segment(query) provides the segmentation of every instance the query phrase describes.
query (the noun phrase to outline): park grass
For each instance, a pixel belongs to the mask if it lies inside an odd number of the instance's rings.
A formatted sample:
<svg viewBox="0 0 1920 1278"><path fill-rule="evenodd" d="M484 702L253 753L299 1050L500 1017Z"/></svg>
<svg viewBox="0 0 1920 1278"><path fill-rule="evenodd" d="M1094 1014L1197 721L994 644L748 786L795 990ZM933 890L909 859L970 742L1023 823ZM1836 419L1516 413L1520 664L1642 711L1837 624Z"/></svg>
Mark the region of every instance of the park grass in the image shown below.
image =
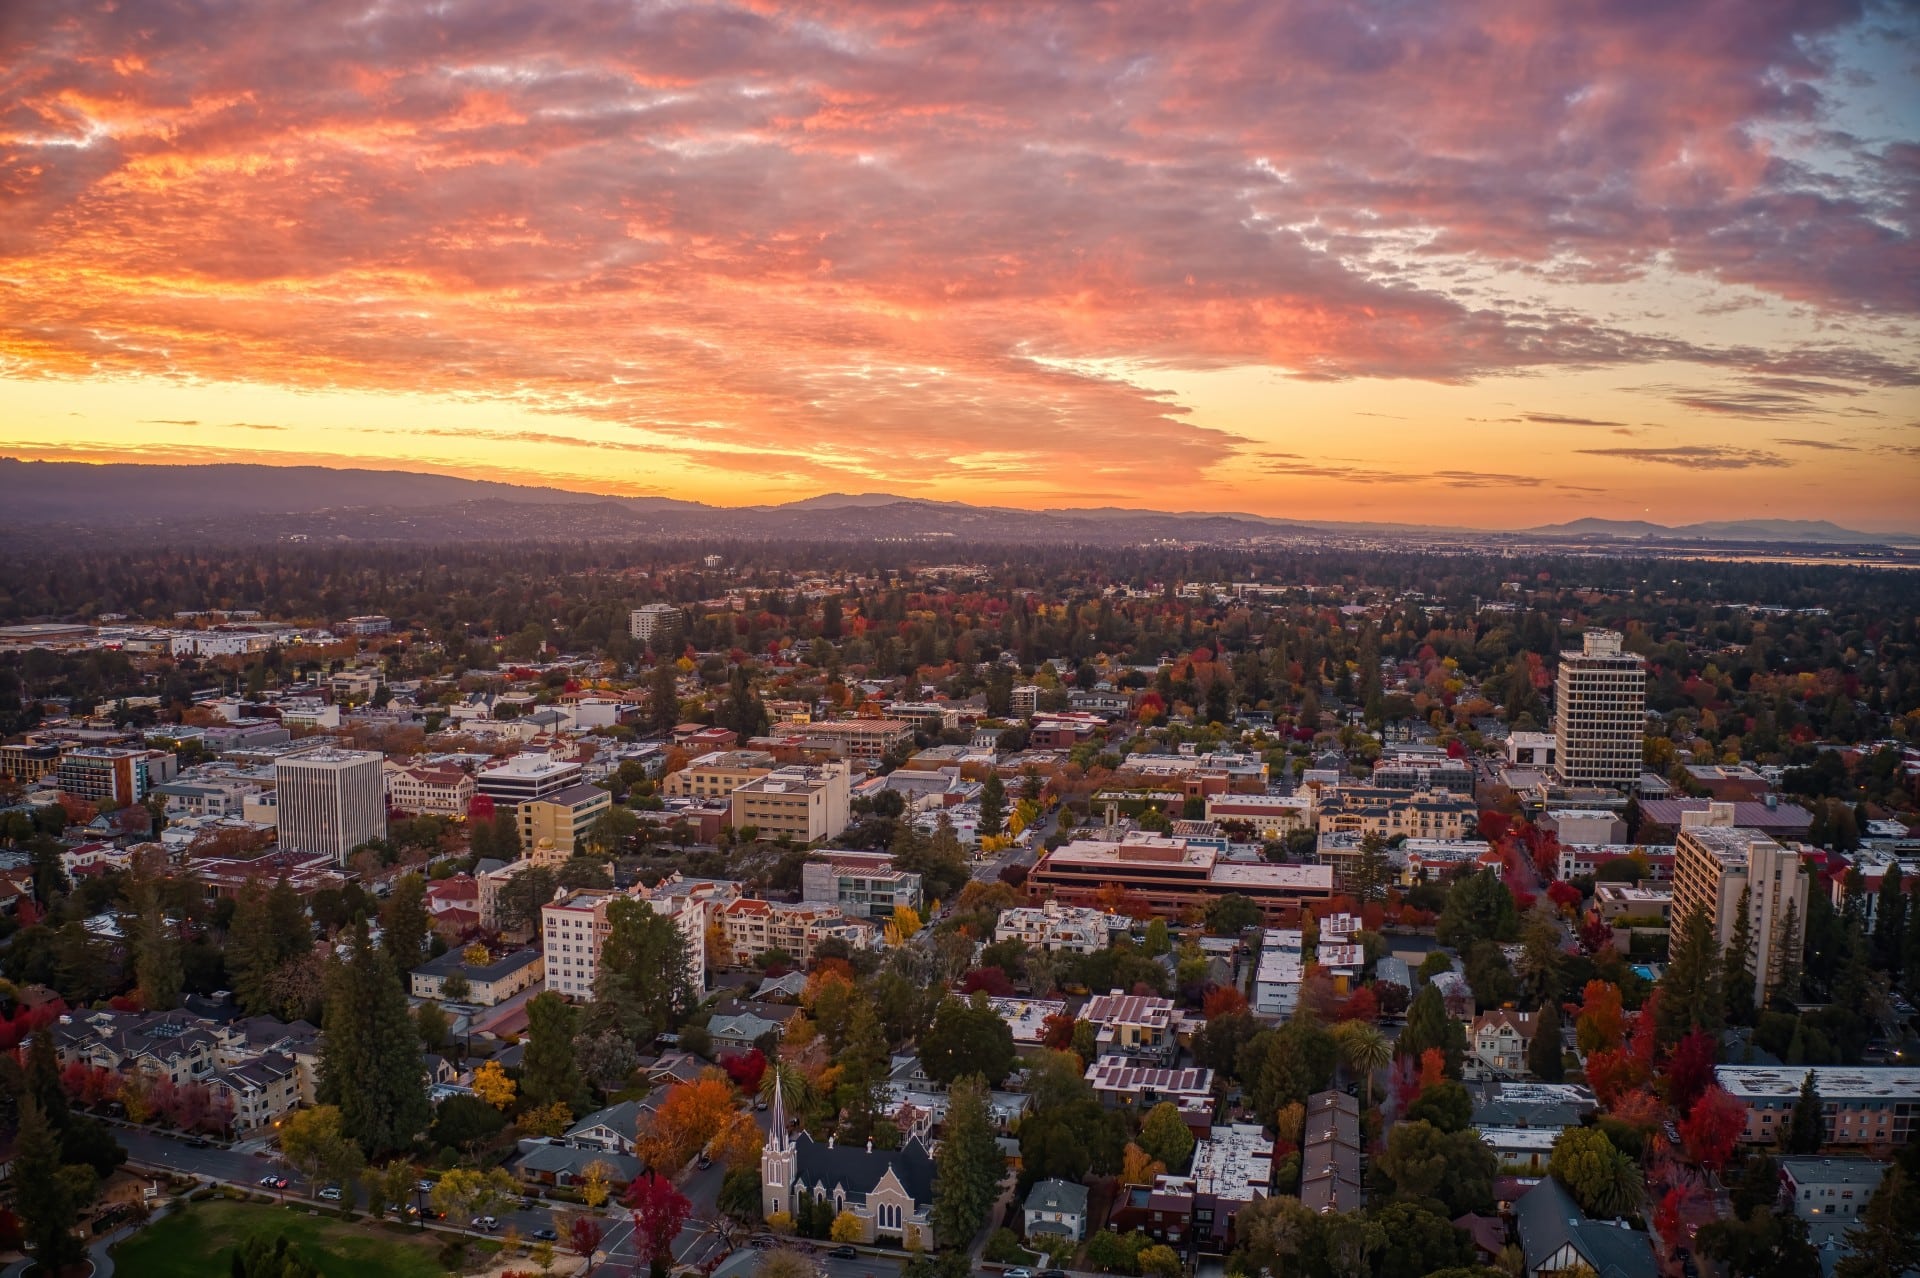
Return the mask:
<svg viewBox="0 0 1920 1278"><path fill-rule="evenodd" d="M113 1254L117 1272L131 1278L197 1278L228 1274L235 1249L256 1233L272 1237L284 1232L325 1278L438 1278L443 1272L437 1260L439 1234L405 1231L388 1224L364 1221L349 1223L284 1207L216 1200L185 1205L119 1245Z"/></svg>

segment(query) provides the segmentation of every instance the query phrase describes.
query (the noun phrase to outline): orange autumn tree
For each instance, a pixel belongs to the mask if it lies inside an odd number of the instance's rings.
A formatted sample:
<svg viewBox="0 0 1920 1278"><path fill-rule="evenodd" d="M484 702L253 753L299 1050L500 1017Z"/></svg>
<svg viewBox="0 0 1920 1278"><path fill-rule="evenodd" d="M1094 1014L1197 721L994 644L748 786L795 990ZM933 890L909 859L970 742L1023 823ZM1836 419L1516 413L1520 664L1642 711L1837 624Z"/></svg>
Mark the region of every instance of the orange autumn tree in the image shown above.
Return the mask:
<svg viewBox="0 0 1920 1278"><path fill-rule="evenodd" d="M1582 1054L1618 1047L1624 1039L1625 1023L1621 992L1613 983L1597 979L1588 982L1584 988L1582 1008L1576 1021L1577 1040Z"/></svg>
<svg viewBox="0 0 1920 1278"><path fill-rule="evenodd" d="M729 1127L738 1112L737 1092L723 1071L709 1068L695 1081L672 1086L658 1108L637 1133L636 1148L649 1167L669 1172L679 1169Z"/></svg>
<svg viewBox="0 0 1920 1278"><path fill-rule="evenodd" d="M1124 1148L1121 1181L1122 1185L1151 1185L1155 1177L1165 1171L1165 1164L1154 1158L1137 1144L1130 1142Z"/></svg>

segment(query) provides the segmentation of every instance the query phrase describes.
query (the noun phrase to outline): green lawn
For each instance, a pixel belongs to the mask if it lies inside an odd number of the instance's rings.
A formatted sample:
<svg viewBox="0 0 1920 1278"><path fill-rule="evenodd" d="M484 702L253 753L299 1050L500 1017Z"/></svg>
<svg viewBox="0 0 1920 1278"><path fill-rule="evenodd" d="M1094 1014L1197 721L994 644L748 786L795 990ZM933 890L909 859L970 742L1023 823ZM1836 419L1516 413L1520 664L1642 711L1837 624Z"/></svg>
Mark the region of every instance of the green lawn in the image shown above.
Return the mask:
<svg viewBox="0 0 1920 1278"><path fill-rule="evenodd" d="M319 1269L324 1278L438 1278L442 1272L436 1258L439 1235L403 1233L385 1224L360 1221L351 1224L278 1206L239 1203L217 1199L189 1204L125 1241L113 1252L118 1272L130 1278L203 1278L227 1273L235 1247L256 1232L272 1236L284 1232Z"/></svg>

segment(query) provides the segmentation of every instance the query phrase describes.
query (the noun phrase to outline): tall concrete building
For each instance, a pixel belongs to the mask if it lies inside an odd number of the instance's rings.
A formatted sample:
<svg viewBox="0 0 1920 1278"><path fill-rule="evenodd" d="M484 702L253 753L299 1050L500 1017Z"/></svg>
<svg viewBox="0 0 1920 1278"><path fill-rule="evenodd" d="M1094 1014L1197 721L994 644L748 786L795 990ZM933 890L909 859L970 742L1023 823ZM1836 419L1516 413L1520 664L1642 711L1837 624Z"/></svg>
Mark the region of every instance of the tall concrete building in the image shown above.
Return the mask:
<svg viewBox="0 0 1920 1278"><path fill-rule="evenodd" d="M680 609L673 605L664 603L652 603L632 610L630 614L630 634L633 639L657 647L665 640L682 632L684 628L684 619Z"/></svg>
<svg viewBox="0 0 1920 1278"><path fill-rule="evenodd" d="M342 865L355 847L387 834L383 757L379 752L332 749L321 749L277 760L275 767L279 841L283 849L306 854L326 854Z"/></svg>
<svg viewBox="0 0 1920 1278"><path fill-rule="evenodd" d="M1734 826L1735 807L1730 803L1713 803L1704 811L1686 811L1676 840L1672 917L1676 932L1695 910L1704 910L1723 953L1732 938L1743 892L1747 893L1756 1004L1764 1000L1765 991L1777 976L1786 949L1789 906L1796 920L1797 943L1804 945L1808 884L1796 848L1778 843L1761 832Z"/></svg>
<svg viewBox="0 0 1920 1278"><path fill-rule="evenodd" d="M1646 697L1646 673L1643 658L1622 650L1622 637L1617 631L1586 631L1581 651L1562 651L1557 673L1554 721L1555 771L1563 785L1629 790L1637 785L1642 768Z"/></svg>

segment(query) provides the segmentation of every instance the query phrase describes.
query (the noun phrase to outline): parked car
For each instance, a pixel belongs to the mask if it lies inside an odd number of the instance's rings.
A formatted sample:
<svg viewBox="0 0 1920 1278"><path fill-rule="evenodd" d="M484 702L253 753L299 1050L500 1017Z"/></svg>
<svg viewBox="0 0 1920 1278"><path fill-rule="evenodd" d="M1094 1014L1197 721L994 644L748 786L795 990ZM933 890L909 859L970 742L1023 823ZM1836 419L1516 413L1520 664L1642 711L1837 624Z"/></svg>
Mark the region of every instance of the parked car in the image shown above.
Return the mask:
<svg viewBox="0 0 1920 1278"><path fill-rule="evenodd" d="M535 1230L533 1235L536 1240L547 1241L556 1241L558 1236L554 1229L548 1227Z"/></svg>
<svg viewBox="0 0 1920 1278"><path fill-rule="evenodd" d="M765 1112L768 1108L768 1103L764 1097L756 1099L754 1107L756 1111Z"/></svg>
<svg viewBox="0 0 1920 1278"><path fill-rule="evenodd" d="M471 1223L472 1228L491 1232L499 1227L499 1223L493 1215L487 1215L474 1218Z"/></svg>
<svg viewBox="0 0 1920 1278"><path fill-rule="evenodd" d="M1033 1274L1030 1269L1023 1267L1014 1267L1003 1271L1002 1278L1033 1278Z"/></svg>
<svg viewBox="0 0 1920 1278"><path fill-rule="evenodd" d="M278 1190L284 1190L288 1188L289 1182L287 1178L283 1176L276 1176L273 1180L273 1187Z"/></svg>
<svg viewBox="0 0 1920 1278"><path fill-rule="evenodd" d="M423 1192L430 1192L434 1187L434 1181L427 1179L419 1179L415 1185L415 1190Z"/></svg>
<svg viewBox="0 0 1920 1278"><path fill-rule="evenodd" d="M260 1178L257 1183L263 1187L273 1187L276 1178L271 1173Z"/></svg>
<svg viewBox="0 0 1920 1278"><path fill-rule="evenodd" d="M829 1257L839 1259L855 1259L859 1254L855 1248L849 1245L841 1245L831 1249L826 1253Z"/></svg>
<svg viewBox="0 0 1920 1278"><path fill-rule="evenodd" d="M187 1147L195 1149L203 1149L210 1148L211 1142L204 1137L195 1136L186 1141Z"/></svg>
<svg viewBox="0 0 1920 1278"><path fill-rule="evenodd" d="M1041 1271L1037 1278L1068 1278L1066 1271L1058 1268L1050 1268Z"/></svg>
<svg viewBox="0 0 1920 1278"><path fill-rule="evenodd" d="M336 1183L330 1183L321 1189L318 1196L321 1200L332 1201L339 1201L342 1196L342 1190L340 1185Z"/></svg>

